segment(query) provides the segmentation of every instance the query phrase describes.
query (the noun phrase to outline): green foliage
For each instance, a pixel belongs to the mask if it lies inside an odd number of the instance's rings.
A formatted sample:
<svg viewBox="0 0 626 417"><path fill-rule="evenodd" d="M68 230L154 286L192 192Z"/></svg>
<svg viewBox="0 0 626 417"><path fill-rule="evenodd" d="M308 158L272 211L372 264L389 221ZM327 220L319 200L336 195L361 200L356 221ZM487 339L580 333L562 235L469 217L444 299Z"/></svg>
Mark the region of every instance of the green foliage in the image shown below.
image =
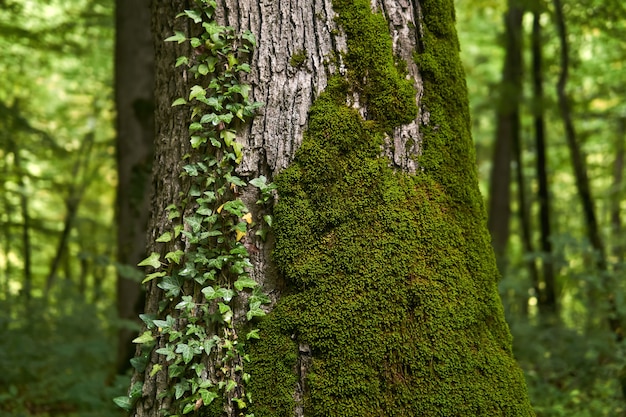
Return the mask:
<svg viewBox="0 0 626 417"><path fill-rule="evenodd" d="M249 99L251 87L241 81L241 75L250 71L249 64L243 63L256 43L251 33L236 34L232 28L218 25L214 19L215 1L199 0L194 9L184 11L177 17L186 17L201 25L204 31L197 37L189 37L179 31L165 40L180 43L189 42L194 50L193 57L180 57L175 65L186 65L199 84L192 86L188 97L175 100L172 105L187 108L191 115L189 131L193 152L186 156L181 176L188 179L190 186L180 206L172 205L168 207L171 229L157 238L157 242L182 242L187 250L173 250L162 256L154 252L138 265L149 266L155 271L147 275L144 282L156 279L165 296L159 313L172 312L161 319L145 315L141 316L147 328L134 342L140 344L143 354L133 365L142 373L148 362L143 360L153 348L167 360L167 367L152 363L149 376L166 373L171 388L161 395L171 396L174 405L170 415L188 414L197 410L215 410L214 403L219 404L219 409L233 407L243 415L251 402L251 396L245 391L251 375L245 369L251 358L246 350L246 340L259 338L258 330L238 322L234 309L240 299L248 301L245 317L248 322L265 315L262 305L270 301L249 274L251 267L250 256L244 242L253 222L252 214L239 197L238 187L246 187L249 183L236 175L235 169L242 157L242 146L236 139L236 123L248 121L262 104ZM265 176L249 181L259 189L259 204L268 204L275 186L267 183ZM133 393L128 397L117 398L115 402L123 408L132 409ZM215 369L206 370L207 361L215 365ZM185 288L196 288L190 295ZM270 225L272 218L266 217L264 221ZM157 347L157 338L163 341Z"/></svg>
<svg viewBox="0 0 626 417"><path fill-rule="evenodd" d="M13 301L1 301L0 307L3 312L13 311L12 315L3 314L0 320L0 416L39 416L106 417L122 415L110 401L111 396L122 393L129 381L121 377L112 384L107 384L115 358L115 350L110 347L114 345L115 328L103 326L102 313L67 286L63 291L64 302L55 312L44 302L38 299L27 306Z"/></svg>
<svg viewBox="0 0 626 417"><path fill-rule="evenodd" d="M599 272L595 266L596 256L586 238L582 210L574 183L570 159L556 105L555 85L559 71L558 62L559 47L550 2L530 2L528 6L539 6L542 16L545 102L537 103L531 98L530 13L526 14L524 22L524 93L521 110L522 165L529 207L511 206L514 213L525 210L530 214L533 227L538 225L535 169L536 157L532 135L532 111L539 107L545 111L549 182L551 197L552 257L538 251L528 253L524 248L518 219L514 218L500 290L514 338L515 354L525 372L531 399L539 416L615 416L624 414L625 406L620 377L624 364L624 345L615 340L606 323L608 317L615 317L608 309L607 296L613 296L623 323L626 288L623 282L623 233L609 216L615 203L623 217L625 185L615 183L619 144L625 140L619 124L626 114L623 101L626 51L623 47L626 12L623 2L588 0L565 6L571 60L569 91L576 131L587 160L587 168L603 238L608 254L609 271ZM456 1L462 51L470 89L473 128L482 183L489 178L492 146L495 130L496 85L500 82L503 53L501 39L504 28L502 17L506 3L486 1L483 7ZM540 311L528 265L533 262L539 266L550 260L555 266L559 310L555 317ZM538 241L538 232L533 229L531 238L534 244Z"/></svg>

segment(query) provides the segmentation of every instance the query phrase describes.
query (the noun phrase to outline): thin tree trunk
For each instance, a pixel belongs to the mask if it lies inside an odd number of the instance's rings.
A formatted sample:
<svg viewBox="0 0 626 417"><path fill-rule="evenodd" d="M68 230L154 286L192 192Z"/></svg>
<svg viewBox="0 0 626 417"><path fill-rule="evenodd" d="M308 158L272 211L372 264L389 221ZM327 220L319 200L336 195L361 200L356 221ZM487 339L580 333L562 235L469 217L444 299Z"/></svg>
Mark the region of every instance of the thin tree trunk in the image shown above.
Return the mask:
<svg viewBox="0 0 626 417"><path fill-rule="evenodd" d="M509 0L508 7L504 20L505 24L505 57L496 112L496 134L491 175L490 179L488 217L488 227L492 237L492 242L499 268L503 274L506 266L505 257L506 249L510 234L511 198L511 165L514 155L513 149L515 141L519 142L519 107L522 85L522 25L523 9L518 0Z"/></svg>
<svg viewBox="0 0 626 417"><path fill-rule="evenodd" d="M538 10L533 12L532 45L532 71L534 102L533 114L535 135L535 146L537 154L536 167L538 186L539 218L540 222L540 246L542 255L541 259L544 288L535 287L539 303L539 309L548 313L555 313L558 309L556 295L551 236L550 213L550 195L548 187L547 160L547 154L545 132L543 76L542 51L541 14Z"/></svg>
<svg viewBox="0 0 626 417"><path fill-rule="evenodd" d="M118 0L116 4L116 43L115 82L117 117L117 133L116 148L118 179L116 204L117 244L117 262L123 266L135 268L138 262L145 258L147 223L150 210L151 182L151 175L154 141L154 61L150 23L150 15L149 0ZM143 308L143 292L137 279L118 273L116 291L117 296L116 303L118 317L123 320L136 321ZM131 342L136 332L123 325L118 332L117 371L121 374L129 368L129 361L134 353L134 347Z"/></svg>
<svg viewBox="0 0 626 417"><path fill-rule="evenodd" d="M90 132L85 136L77 153L76 160L72 169L72 175L67 197L65 201L66 211L63 227L57 246L55 254L51 262L48 274L46 280L45 292L46 296L50 293L57 279L58 272L64 257L67 255L69 240L83 195L88 185L90 177L87 172L90 164L93 143L95 136L94 132Z"/></svg>
<svg viewBox="0 0 626 417"><path fill-rule="evenodd" d="M601 277L604 291L607 297L608 307L608 325L618 341L623 340L624 332L612 290L612 286L606 281L609 279L608 266L604 244L601 237L587 172L585 158L577 139L572 117L571 106L566 90L569 74L569 45L567 38L566 25L561 0L553 0L555 11L555 19L561 48L560 55L560 61L561 69L557 85L557 94L560 113L564 123L566 139L570 150L576 185L582 203L588 238L595 252L595 266Z"/></svg>
<svg viewBox="0 0 626 417"><path fill-rule="evenodd" d="M21 237L22 241L23 269L24 284L22 290L22 294L28 302L32 296L32 264L31 257L32 251L30 235L30 227L29 200L24 179L23 169L21 160L20 151L15 143L11 141L13 151L15 168L18 178L17 182L19 190L20 210L22 221L22 232Z"/></svg>
<svg viewBox="0 0 626 417"><path fill-rule="evenodd" d="M623 189L624 185L623 176L624 176L626 149L625 150L626 138L626 118L622 117L618 119L615 153L615 159L613 167L613 178L610 213L611 223L611 229L613 244L612 253L616 260L616 271L622 271L624 267L625 256L624 251L625 247L621 215L621 203L624 194Z"/></svg>

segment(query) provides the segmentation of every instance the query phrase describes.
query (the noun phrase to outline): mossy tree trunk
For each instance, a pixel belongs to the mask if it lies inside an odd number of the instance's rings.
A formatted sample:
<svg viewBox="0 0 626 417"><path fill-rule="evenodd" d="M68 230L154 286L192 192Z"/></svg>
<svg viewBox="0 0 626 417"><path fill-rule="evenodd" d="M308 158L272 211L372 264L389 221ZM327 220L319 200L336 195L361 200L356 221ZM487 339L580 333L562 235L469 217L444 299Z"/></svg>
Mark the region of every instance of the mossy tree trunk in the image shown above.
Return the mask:
<svg viewBox="0 0 626 417"><path fill-rule="evenodd" d="M496 288L498 275L486 227L485 212L478 190L464 75L459 59L452 0L312 0L307 2L240 0L217 0L220 22L255 34L258 45L252 57L250 79L255 99L266 104L251 124L240 129L238 140L246 144L239 175L246 177L267 176L278 184L272 232L265 241L248 234L245 239L255 267L251 274L272 300L268 315L259 322L261 339L249 344L251 381L246 388L254 400L249 411L257 416L533 416L522 375L511 354L511 339ZM188 6L181 1L153 2L157 68L157 135L151 236L153 240L169 227L165 207L175 201L184 187L177 175L188 146L186 115L169 105L175 98L187 96L183 71L172 68L177 56L185 53L177 44L160 42L185 23L173 17ZM171 384L163 372L150 373L156 363L167 365L162 355L151 352L146 370L134 378L145 382L134 416L156 416L171 403L157 395ZM146 311L155 313L162 293L150 280ZM253 190L242 190L243 201L255 201ZM202 407L198 415L226 415L221 410L207 411ZM151 243L149 251L164 252L171 249Z"/></svg>

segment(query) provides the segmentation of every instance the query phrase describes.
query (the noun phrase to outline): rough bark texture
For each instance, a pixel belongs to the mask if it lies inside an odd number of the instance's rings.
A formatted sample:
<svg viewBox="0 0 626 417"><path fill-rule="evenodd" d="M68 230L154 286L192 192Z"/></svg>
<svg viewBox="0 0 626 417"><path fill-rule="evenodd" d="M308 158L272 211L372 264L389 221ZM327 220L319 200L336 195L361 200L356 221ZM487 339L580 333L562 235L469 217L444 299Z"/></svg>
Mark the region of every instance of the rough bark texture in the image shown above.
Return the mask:
<svg viewBox="0 0 626 417"><path fill-rule="evenodd" d="M118 183L116 207L117 239L117 260L120 264L133 267L145 257L147 225L151 192L151 176L154 136L154 76L154 58L150 25L149 0L119 0L116 5L116 45L115 68L117 123L117 151ZM138 315L143 309L140 284L136 280L124 275L119 275L117 283L117 309L118 317L124 320L137 320ZM129 359L135 354L131 341L137 333L125 327L118 332L117 371L122 372L129 367Z"/></svg>
<svg viewBox="0 0 626 417"><path fill-rule="evenodd" d="M477 185L464 75L459 60L452 1L423 1L315 0L304 2L278 0L218 0L221 21L240 30L250 29L259 43L251 62L254 99L266 103L256 120L239 134L247 144L241 175L267 175L279 184L272 235L265 244L248 236L253 247L254 276L273 297L272 312L260 323L262 339L249 345L252 362L246 367L253 377L246 389L252 393L254 416L532 416L522 375L512 356L510 337L496 288L498 277L486 227L484 209ZM180 71L173 70L177 46L160 42L182 24L172 17L186 6L182 1L154 4L157 63L157 143L151 240L166 230L165 206L176 201L181 186L176 174L187 145L186 116L168 106L174 98L186 95ZM158 409L170 407L166 400L156 399L168 384L163 371L151 378L149 365L144 376L143 396L136 407L135 416L158 416ZM148 288L147 310L155 312L160 293L153 283ZM205 416L223 415L219 407L197 412ZM152 352L150 363L164 361Z"/></svg>

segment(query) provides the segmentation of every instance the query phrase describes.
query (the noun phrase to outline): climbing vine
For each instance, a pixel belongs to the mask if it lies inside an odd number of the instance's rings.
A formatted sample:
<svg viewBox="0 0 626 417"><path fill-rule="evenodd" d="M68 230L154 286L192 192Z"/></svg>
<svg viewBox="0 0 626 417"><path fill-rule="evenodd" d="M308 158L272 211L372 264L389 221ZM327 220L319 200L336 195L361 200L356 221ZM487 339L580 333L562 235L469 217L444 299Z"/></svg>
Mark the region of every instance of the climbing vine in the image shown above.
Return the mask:
<svg viewBox="0 0 626 417"><path fill-rule="evenodd" d="M157 242L175 244L175 249L163 255L154 252L138 265L154 268L143 281L159 280L156 285L165 292L157 316L142 314L147 329L133 342L141 344L143 355L133 359L132 364L138 372L146 372L150 352L156 347L156 353L165 356L165 365L153 364L149 372L150 378L164 372L167 377L169 390L161 395L170 397L172 405L167 415L176 416L211 406L230 414L253 416L244 412L253 399L245 388L250 379L245 364L251 360L244 344L247 340L259 338L259 330L252 325L254 318L265 315L262 305L270 301L249 274L252 265L249 253L243 242L251 227L255 225L252 214L239 197L239 190L249 184L259 188L258 204L269 205L275 187L262 176L248 182L237 176L236 167L242 160L242 144L237 141L237 124L249 121L262 104L250 99L251 86L242 82L242 75L250 72L250 65L244 62L255 46L255 38L249 30L238 35L232 27L219 25L214 18L216 0L195 0L195 8L184 11L177 16L191 19L201 32L196 38L179 31L165 41L191 44L192 54L178 58L175 65L184 67L197 83L191 87L188 96L176 99L171 106L184 106L190 114L189 134L192 152L184 157L181 176L188 179L189 186L180 203L167 206L171 228L156 239ZM131 386L129 397L115 398L116 404L130 410L135 400L141 395L141 382ZM263 238L271 224L271 215L264 215L256 234ZM242 317L236 315L235 303L248 305Z"/></svg>

